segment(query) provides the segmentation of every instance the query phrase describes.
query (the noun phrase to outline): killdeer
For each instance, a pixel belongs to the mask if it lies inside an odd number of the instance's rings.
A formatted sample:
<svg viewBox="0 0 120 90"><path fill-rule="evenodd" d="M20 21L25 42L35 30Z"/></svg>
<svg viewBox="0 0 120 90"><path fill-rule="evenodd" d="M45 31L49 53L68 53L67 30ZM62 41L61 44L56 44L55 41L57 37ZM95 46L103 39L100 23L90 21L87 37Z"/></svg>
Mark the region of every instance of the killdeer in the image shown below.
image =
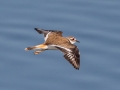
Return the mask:
<svg viewBox="0 0 120 90"><path fill-rule="evenodd" d="M36 31L40 34L44 34L44 36L45 42L42 44L34 46L32 46L25 48L26 51L31 50L37 50L33 53L36 54L38 54L46 50L61 50L59 51L63 52L64 56L64 58L70 62L73 66L74 68L79 69L80 65L80 54L79 50L76 45L74 45L75 42L79 42L77 39L71 36L65 37L62 36L62 31L52 30L47 30L35 28Z"/></svg>

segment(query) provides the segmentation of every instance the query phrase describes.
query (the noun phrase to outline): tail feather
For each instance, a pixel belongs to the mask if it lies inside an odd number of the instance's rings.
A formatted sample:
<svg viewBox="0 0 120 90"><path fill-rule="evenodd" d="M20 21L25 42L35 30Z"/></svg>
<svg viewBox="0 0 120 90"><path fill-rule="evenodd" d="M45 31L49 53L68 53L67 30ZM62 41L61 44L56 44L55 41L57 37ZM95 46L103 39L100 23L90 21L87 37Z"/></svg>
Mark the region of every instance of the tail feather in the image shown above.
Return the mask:
<svg viewBox="0 0 120 90"><path fill-rule="evenodd" d="M31 50L43 49L47 49L49 47L47 45L41 44L40 45L32 46L25 48L26 51Z"/></svg>

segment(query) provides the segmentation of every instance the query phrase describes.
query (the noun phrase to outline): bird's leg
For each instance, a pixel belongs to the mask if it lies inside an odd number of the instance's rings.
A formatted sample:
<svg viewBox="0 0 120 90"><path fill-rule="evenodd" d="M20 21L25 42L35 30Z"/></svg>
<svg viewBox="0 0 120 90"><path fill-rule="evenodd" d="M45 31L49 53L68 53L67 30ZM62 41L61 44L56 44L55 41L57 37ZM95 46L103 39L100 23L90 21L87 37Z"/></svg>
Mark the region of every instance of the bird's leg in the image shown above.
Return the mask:
<svg viewBox="0 0 120 90"><path fill-rule="evenodd" d="M43 49L42 50L38 50L32 53L34 53L34 55L35 55L40 53L46 50Z"/></svg>

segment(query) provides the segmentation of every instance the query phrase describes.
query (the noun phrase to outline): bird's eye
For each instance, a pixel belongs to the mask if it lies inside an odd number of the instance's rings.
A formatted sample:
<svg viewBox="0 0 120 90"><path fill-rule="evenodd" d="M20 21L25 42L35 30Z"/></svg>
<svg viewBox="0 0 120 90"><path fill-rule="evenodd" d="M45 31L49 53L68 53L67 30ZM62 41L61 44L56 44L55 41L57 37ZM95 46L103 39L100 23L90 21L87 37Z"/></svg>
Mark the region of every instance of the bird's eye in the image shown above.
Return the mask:
<svg viewBox="0 0 120 90"><path fill-rule="evenodd" d="M71 40L74 40L74 38L71 38Z"/></svg>

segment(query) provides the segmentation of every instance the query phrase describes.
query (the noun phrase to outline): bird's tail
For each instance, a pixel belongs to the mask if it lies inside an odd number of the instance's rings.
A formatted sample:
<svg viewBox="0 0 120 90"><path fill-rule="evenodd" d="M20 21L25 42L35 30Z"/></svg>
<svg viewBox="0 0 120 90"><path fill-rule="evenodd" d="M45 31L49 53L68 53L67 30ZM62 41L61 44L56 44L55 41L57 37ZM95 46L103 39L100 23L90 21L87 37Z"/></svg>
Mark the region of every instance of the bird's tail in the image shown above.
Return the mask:
<svg viewBox="0 0 120 90"><path fill-rule="evenodd" d="M40 45L32 46L25 48L26 51L39 49L47 49L48 48L47 45L41 44Z"/></svg>

